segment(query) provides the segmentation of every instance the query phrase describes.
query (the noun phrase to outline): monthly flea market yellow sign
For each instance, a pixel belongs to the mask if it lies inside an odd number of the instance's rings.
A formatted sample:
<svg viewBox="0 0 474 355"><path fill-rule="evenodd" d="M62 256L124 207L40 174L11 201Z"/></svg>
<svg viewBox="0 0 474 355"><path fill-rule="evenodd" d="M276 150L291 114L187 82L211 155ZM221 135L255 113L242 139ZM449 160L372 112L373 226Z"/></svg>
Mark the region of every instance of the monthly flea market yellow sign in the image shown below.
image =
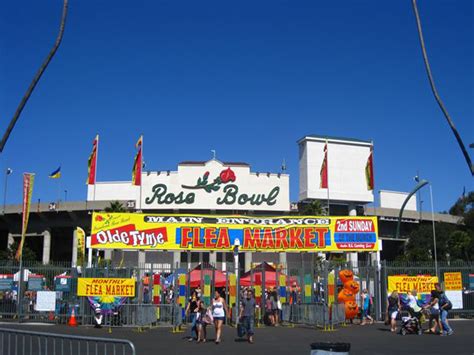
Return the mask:
<svg viewBox="0 0 474 355"><path fill-rule="evenodd" d="M396 291L400 293L406 293L413 290L416 290L418 294L429 293L436 288L434 286L438 281L438 277L429 275L408 276L406 275L398 275L394 276L388 276L388 289L389 293Z"/></svg>
<svg viewBox="0 0 474 355"><path fill-rule="evenodd" d="M78 296L97 297L105 296L124 297L135 297L135 279L131 278L78 278Z"/></svg>

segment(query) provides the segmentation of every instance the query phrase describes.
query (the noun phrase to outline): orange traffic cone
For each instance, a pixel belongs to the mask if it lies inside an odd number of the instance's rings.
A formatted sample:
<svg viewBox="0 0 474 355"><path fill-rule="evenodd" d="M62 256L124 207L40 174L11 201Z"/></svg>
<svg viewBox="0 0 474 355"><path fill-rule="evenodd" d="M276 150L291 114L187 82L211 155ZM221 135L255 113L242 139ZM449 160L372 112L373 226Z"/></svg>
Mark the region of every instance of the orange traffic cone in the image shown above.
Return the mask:
<svg viewBox="0 0 474 355"><path fill-rule="evenodd" d="M72 310L71 315L69 319L68 325L72 327L76 327L77 325L77 323L75 315L75 307L73 307Z"/></svg>

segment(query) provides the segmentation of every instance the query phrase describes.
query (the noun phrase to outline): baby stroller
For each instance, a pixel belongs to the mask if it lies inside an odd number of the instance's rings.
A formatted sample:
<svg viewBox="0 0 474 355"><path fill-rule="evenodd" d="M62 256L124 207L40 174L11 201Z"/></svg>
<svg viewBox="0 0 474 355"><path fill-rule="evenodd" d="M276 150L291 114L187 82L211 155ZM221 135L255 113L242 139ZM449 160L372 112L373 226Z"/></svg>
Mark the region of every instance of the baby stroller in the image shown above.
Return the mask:
<svg viewBox="0 0 474 355"><path fill-rule="evenodd" d="M411 334L415 334L422 335L423 332L420 319L421 319L422 315L421 311L416 312L412 309L410 308L408 309L410 316L408 317L402 317L402 322L400 332L401 335Z"/></svg>

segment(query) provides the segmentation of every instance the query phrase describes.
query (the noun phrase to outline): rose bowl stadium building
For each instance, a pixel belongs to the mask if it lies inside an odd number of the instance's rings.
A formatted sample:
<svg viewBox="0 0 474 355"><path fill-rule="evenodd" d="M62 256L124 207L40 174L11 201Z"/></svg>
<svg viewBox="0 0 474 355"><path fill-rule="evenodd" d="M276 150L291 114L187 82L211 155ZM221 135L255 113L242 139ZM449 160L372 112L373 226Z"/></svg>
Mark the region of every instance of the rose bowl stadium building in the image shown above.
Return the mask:
<svg viewBox="0 0 474 355"><path fill-rule="evenodd" d="M82 227L91 237L87 245L93 249L93 255L130 265L145 264L147 268L159 271L171 269L176 263L212 262L224 270L227 262L232 262L234 247L240 247L239 259L242 269L249 270L252 264L265 261L277 264L295 262L315 255L326 256L344 253L348 260L375 260L395 258L410 231L420 223L432 223L432 217L436 222L459 223L458 217L445 214L430 214L417 210L416 195L409 200L402 218L400 238L394 239L400 207L409 194L379 189L377 199L374 198L373 176L375 171L372 159L373 142L355 139L309 135L299 140L299 194L297 202L290 202L290 176L284 172L253 172L248 164L237 162L224 162L214 159L207 161L186 161L178 164L176 171L142 171L139 187L128 181L97 182L87 187L87 196L83 202L32 203L25 245L34 251L38 260L46 264L52 261L71 261L75 263L77 259L77 227ZM5 250L21 236L22 205L6 205L0 217L0 250ZM312 200L319 200L329 216L313 217L301 217L301 210ZM119 201L125 211L115 217L103 212L113 201Z"/></svg>

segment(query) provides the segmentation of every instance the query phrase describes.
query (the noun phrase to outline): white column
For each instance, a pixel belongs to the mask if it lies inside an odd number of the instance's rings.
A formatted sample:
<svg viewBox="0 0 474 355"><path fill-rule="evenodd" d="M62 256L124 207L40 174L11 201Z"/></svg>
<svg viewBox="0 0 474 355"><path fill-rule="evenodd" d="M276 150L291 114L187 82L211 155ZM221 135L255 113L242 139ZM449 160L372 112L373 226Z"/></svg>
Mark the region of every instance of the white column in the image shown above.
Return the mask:
<svg viewBox="0 0 474 355"><path fill-rule="evenodd" d="M284 252L280 252L279 255L279 264L281 264L281 267L285 269L287 268L287 254Z"/></svg>
<svg viewBox="0 0 474 355"><path fill-rule="evenodd" d="M110 249L105 249L104 252L104 260L111 260L112 258L112 251L114 250Z"/></svg>
<svg viewBox="0 0 474 355"><path fill-rule="evenodd" d="M347 253L346 255L347 261L349 261L353 266L357 266L358 258L358 254L356 253ZM357 216L357 211L356 206L354 203L350 203L348 207L349 211L349 216Z"/></svg>
<svg viewBox="0 0 474 355"><path fill-rule="evenodd" d="M14 243L14 238L12 233L8 233L8 237L7 246L9 249Z"/></svg>
<svg viewBox="0 0 474 355"><path fill-rule="evenodd" d="M88 236L86 238L86 245L88 252L88 258L87 267L90 268L92 267L92 255L93 257L92 251L93 251L91 247L91 238L92 237Z"/></svg>
<svg viewBox="0 0 474 355"><path fill-rule="evenodd" d="M178 266L179 268L180 262L180 258L181 252L179 251L174 251L173 254L173 261L172 270L175 270Z"/></svg>
<svg viewBox="0 0 474 355"><path fill-rule="evenodd" d="M217 257L217 255L215 251L210 251L209 254L209 263L215 267L216 267ZM224 256L226 255L223 252ZM225 263L225 259L224 262L222 263Z"/></svg>
<svg viewBox="0 0 474 355"><path fill-rule="evenodd" d="M77 252L78 254L77 245L77 237L78 239L77 233L77 229L74 229L73 234L73 239L72 256L72 265L73 267L77 266Z"/></svg>
<svg viewBox="0 0 474 355"><path fill-rule="evenodd" d="M245 252L244 256L245 258L245 264L244 262L245 267L244 272L246 272L250 270L251 269L252 259L252 252Z"/></svg>
<svg viewBox="0 0 474 355"><path fill-rule="evenodd" d="M146 256L145 251L139 250L138 253L138 267L141 268L145 268L146 258Z"/></svg>
<svg viewBox="0 0 474 355"><path fill-rule="evenodd" d="M49 264L50 260L51 242L51 235L50 231L46 230L42 233L43 237L43 249L42 262L44 265Z"/></svg>

